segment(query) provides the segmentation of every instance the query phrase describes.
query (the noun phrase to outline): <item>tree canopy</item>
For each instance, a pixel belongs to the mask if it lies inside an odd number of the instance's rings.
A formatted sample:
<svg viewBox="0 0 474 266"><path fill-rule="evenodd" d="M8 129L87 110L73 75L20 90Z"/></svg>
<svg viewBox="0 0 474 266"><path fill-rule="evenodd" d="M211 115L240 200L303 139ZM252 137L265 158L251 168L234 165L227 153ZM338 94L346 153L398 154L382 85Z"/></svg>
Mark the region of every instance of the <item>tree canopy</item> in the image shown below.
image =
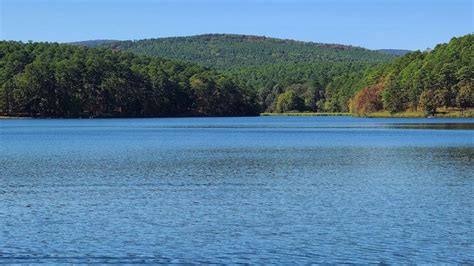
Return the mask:
<svg viewBox="0 0 474 266"><path fill-rule="evenodd" d="M148 39L133 41L109 41L105 40L93 42L90 41L75 43L81 45L97 46L132 52L143 55L167 58L196 63L200 65L217 69L232 69L273 64L328 62L385 62L395 58L393 54L346 45L305 42L247 35L225 34L207 34L194 36Z"/></svg>
<svg viewBox="0 0 474 266"><path fill-rule="evenodd" d="M236 85L229 76L192 64L140 56L125 52L116 51L108 49L90 48L52 43L27 43L2 41L0 45L0 112L9 115L65 117L93 116L106 117L131 117L213 115L247 115L256 114L258 110L251 94Z"/></svg>

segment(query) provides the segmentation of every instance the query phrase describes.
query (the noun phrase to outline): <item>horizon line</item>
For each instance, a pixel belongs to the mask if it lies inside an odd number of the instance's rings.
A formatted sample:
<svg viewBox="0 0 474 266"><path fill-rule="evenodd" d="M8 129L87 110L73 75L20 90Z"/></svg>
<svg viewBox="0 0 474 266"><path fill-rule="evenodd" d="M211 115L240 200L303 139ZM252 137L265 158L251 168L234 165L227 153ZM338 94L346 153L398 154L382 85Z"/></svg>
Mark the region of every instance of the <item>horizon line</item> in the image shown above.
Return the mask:
<svg viewBox="0 0 474 266"><path fill-rule="evenodd" d="M180 35L166 36L150 37L127 39L101 38L69 41L35 40L23 40L1 39L1 41L13 41L27 43L31 42L38 43L48 43L71 44L92 41L113 41L117 42L130 41L137 42L135 41L152 40L162 39L179 38L186 38L203 36L210 35L223 35L255 37L280 40L283 41L290 41L303 43L308 44L321 44L340 45L366 49L375 51L380 50L394 50L417 51L422 51L434 48L436 45L446 43L453 38L457 38L468 35L473 34L474 32L469 33L462 35L456 36L452 36L448 41L434 44L430 47L426 47L425 49L418 49L416 50L404 48L391 47L377 48L373 49L361 46L350 44L345 43L327 42L320 42L312 40L301 40L281 37L277 37L266 35L245 34L241 33L222 33L217 32L213 33L201 33L190 35Z"/></svg>

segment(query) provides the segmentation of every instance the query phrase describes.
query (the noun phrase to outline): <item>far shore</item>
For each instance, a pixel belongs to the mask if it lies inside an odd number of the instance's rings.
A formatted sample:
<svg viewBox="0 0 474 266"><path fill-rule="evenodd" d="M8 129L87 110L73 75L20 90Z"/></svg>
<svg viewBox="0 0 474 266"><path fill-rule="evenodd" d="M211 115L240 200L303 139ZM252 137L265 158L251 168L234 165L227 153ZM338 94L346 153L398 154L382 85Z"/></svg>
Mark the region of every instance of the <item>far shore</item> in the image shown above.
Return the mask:
<svg viewBox="0 0 474 266"><path fill-rule="evenodd" d="M358 114L343 112L296 112L274 113L269 113L265 112L254 116L346 116L366 118L439 118L474 118L474 108L462 111L458 110L451 110L437 113L431 116L427 116L424 112L409 112L409 111L397 113L383 112L377 112L365 114ZM90 119L89 117L51 117L39 116L35 117L21 116L10 116L0 115L0 120L5 119ZM174 117L93 117L92 119L123 118L178 118L184 116L178 116ZM188 116L191 117L213 117L211 116ZM225 116L216 116L219 117L227 117Z"/></svg>
<svg viewBox="0 0 474 266"><path fill-rule="evenodd" d="M16 116L0 116L0 120L3 119L30 119L34 117L30 117Z"/></svg>
<svg viewBox="0 0 474 266"><path fill-rule="evenodd" d="M284 113L261 113L260 116L352 116L354 115L350 113L338 112L286 112Z"/></svg>
<svg viewBox="0 0 474 266"><path fill-rule="evenodd" d="M431 116L427 116L424 112L402 112L398 113L382 112L377 112L365 114L344 113L340 112L327 112L329 113L321 112L298 112L276 113L261 113L260 116L347 116L369 118L425 118L429 117L436 118L474 118L474 109L468 109L470 110L458 111L460 110L452 111L439 112Z"/></svg>

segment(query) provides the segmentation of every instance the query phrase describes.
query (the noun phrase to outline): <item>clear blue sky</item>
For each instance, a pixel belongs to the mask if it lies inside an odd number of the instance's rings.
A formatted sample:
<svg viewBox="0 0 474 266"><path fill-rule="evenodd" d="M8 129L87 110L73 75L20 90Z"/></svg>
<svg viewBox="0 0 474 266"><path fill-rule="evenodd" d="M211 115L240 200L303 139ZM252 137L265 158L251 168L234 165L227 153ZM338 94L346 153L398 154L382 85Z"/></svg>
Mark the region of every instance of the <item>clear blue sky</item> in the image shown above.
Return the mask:
<svg viewBox="0 0 474 266"><path fill-rule="evenodd" d="M229 33L250 34L319 42L349 44L374 49L383 48L424 49L449 40L452 36L460 36L473 32L474 0L283 0L84 0L0 0L0 39L9 40L57 41L62 42L96 39L136 39L172 36L183 36L207 33Z"/></svg>

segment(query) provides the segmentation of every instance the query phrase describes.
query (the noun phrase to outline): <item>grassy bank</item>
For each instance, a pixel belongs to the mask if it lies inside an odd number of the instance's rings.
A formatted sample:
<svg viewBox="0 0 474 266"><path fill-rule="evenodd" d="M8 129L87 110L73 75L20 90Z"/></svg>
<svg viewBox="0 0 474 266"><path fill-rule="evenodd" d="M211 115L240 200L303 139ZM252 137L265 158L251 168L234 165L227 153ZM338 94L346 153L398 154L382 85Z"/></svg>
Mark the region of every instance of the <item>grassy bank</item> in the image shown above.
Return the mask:
<svg viewBox="0 0 474 266"><path fill-rule="evenodd" d="M387 112L377 112L361 115L351 113L339 112L299 112L277 113L261 113L260 116L351 116L355 117L378 118L424 118L427 116L422 112L408 112L393 113ZM441 118L474 118L474 107L473 109L463 110L465 111L457 110L445 110L441 111L434 115L434 117ZM33 117L19 116L1 116L0 114L0 119L28 119Z"/></svg>
<svg viewBox="0 0 474 266"><path fill-rule="evenodd" d="M0 120L3 119L28 119L32 117L15 116L1 116L0 114Z"/></svg>
<svg viewBox="0 0 474 266"><path fill-rule="evenodd" d="M410 112L405 112L396 113L382 112L376 112L368 114L362 115L355 115L355 116L375 118L423 118L427 117L425 113L421 112ZM474 118L474 109L464 110L465 111L457 110L447 110L436 113L433 117L440 118Z"/></svg>
<svg viewBox="0 0 474 266"><path fill-rule="evenodd" d="M352 115L350 113L334 112L326 112L328 113L322 112L316 112L318 113L312 112L291 112L289 113L261 113L260 116L348 116Z"/></svg>
<svg viewBox="0 0 474 266"><path fill-rule="evenodd" d="M325 112L312 113L314 112L301 112L279 113L261 113L260 116L351 116L355 117L378 118L424 118L427 116L422 112L408 112L393 113L387 112L376 112L368 114L360 115L351 113L333 112L323 113ZM439 112L434 115L434 117L441 118L474 118L474 109L464 110L465 111L457 110L444 110Z"/></svg>

